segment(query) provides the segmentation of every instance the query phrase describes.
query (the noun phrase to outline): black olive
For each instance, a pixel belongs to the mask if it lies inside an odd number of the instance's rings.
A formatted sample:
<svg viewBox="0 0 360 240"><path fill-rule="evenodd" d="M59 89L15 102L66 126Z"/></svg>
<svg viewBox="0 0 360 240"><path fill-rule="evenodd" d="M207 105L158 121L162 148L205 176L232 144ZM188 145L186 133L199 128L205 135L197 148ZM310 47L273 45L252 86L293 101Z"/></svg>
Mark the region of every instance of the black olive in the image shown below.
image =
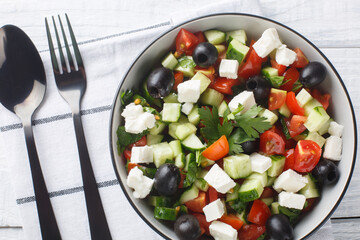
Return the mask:
<svg viewBox="0 0 360 240"><path fill-rule="evenodd" d="M271 85L268 80L261 76L256 76L249 78L246 82L246 89L249 91L253 91L253 92L256 102L260 102L262 100L267 99L270 93L271 87Z"/></svg>
<svg viewBox="0 0 360 240"><path fill-rule="evenodd" d="M155 180L154 184L154 188L158 191L158 193L166 196L170 196L174 194L177 190L180 180L180 172L177 166L173 165L175 164L164 164L160 166L157 170L154 178Z"/></svg>
<svg viewBox="0 0 360 240"><path fill-rule="evenodd" d="M294 239L294 232L289 220L285 215L281 214L276 214L269 217L266 223L266 227L267 235L268 235L270 239L283 240L289 240Z"/></svg>
<svg viewBox="0 0 360 240"><path fill-rule="evenodd" d="M199 43L195 48L192 55L194 61L198 66L203 67L208 67L214 64L216 61L218 57L218 52L215 46L208 42L201 42L203 43Z"/></svg>
<svg viewBox="0 0 360 240"><path fill-rule="evenodd" d="M149 93L152 97L157 98L165 97L169 94L173 87L174 83L174 76L172 71L171 70L164 67L158 67L151 72L147 80L147 89Z"/></svg>
<svg viewBox="0 0 360 240"><path fill-rule="evenodd" d="M241 143L242 148L244 153L246 154L250 154L254 152L257 152L259 147L259 142L256 140L252 141L248 141Z"/></svg>
<svg viewBox="0 0 360 240"><path fill-rule="evenodd" d="M322 63L318 62L311 62L305 67L304 67L300 73L300 77L299 79L302 84L307 88L312 88L318 85L322 82L323 82L326 76L326 69L324 65Z"/></svg>
<svg viewBox="0 0 360 240"><path fill-rule="evenodd" d="M198 238L201 234L201 231L199 222L195 216L187 214L181 216L175 221L174 228L176 235L182 240L194 240Z"/></svg>
<svg viewBox="0 0 360 240"><path fill-rule="evenodd" d="M335 184L339 179L340 173L338 168L336 164L335 164L331 161L326 159L322 159L316 166L313 170L312 172L312 176L317 179L319 183L328 185L333 184Z"/></svg>

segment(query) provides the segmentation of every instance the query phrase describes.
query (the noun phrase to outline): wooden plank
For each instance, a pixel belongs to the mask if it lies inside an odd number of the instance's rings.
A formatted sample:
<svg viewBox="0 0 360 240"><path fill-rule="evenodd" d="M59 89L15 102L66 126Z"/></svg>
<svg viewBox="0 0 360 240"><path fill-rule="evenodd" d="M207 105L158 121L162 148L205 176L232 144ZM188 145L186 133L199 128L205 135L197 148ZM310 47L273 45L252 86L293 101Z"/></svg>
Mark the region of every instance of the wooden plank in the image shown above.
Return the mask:
<svg viewBox="0 0 360 240"><path fill-rule="evenodd" d="M331 222L332 226L332 230L334 237L334 239L350 239L354 240L356 239L360 239L359 224L360 226L360 218L352 218L348 219L332 219Z"/></svg>

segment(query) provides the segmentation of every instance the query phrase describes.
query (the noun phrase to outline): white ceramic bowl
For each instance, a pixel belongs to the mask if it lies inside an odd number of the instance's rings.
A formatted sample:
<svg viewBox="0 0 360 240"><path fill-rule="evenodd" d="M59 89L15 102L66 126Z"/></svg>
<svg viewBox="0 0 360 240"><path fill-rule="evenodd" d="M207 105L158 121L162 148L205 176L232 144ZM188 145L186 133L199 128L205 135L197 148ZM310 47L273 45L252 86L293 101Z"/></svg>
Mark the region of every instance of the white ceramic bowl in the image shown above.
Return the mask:
<svg viewBox="0 0 360 240"><path fill-rule="evenodd" d="M320 88L331 94L331 105L329 109L330 116L345 127L343 137L343 150L342 159L338 165L341 173L340 179L336 185L324 188L322 194L319 204L296 225L295 230L295 239L301 239L309 236L322 226L335 210L344 195L349 183L354 168L357 142L357 133L354 112L349 95L341 78L333 66L321 51L308 40L295 31L283 25L272 20L257 16L244 14L228 13L230 14L221 14L211 15L191 20L180 25L172 29L165 33L149 45L144 50L136 59L126 74L116 94L112 108L110 127L110 145L113 164L118 179L125 195L135 210L144 221L164 238L173 239L177 239L173 229L164 224L153 217L153 207L149 206L144 200L135 199L130 188L126 184L126 180L127 174L125 170L124 160L117 153L116 141L117 141L116 133L117 127L124 122L120 117L121 101L120 103L119 93L129 89L137 89L147 76L152 69L170 49L174 49L176 35L182 27L193 32L211 29L217 29L225 31L240 29L244 29L247 33L248 39L258 39L264 30L271 27L276 28L282 41L290 48L299 47L304 53L310 61L318 61L324 64L327 69L327 76L325 81L321 84Z"/></svg>

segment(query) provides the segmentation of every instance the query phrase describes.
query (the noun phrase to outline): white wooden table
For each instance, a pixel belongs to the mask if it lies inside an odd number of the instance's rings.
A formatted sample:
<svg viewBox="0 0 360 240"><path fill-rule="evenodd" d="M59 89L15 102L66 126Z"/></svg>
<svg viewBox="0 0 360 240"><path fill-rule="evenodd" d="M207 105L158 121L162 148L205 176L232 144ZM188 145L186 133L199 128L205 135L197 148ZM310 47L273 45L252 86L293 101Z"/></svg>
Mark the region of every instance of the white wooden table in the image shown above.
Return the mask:
<svg viewBox="0 0 360 240"><path fill-rule="evenodd" d="M104 0L100 1L92 0L65 0L54 2L44 0L40 1L0 0L0 26L7 24L13 24L22 28L32 39L39 50L48 49L44 25L44 17L66 12L70 15L72 24L76 30L77 38L79 42L140 28L154 24L168 21L172 14L180 10L185 11L191 8L198 8L209 3L209 0L159 0L155 1L139 0L124 0L120 1L112 0ZM360 65L360 1L352 0L319 0L315 1L297 0L292 1L284 0L277 1L273 0L254 0L259 6L263 16L273 19L287 25L299 32L312 41L321 49L334 65L344 80L352 99L357 116L360 114L360 83L358 69ZM358 163L349 188L343 200L331 219L332 227L335 239L360 239L360 210L359 206L360 192L358 186L360 182L360 168ZM21 221L16 213L15 201L8 183L9 179L6 163L0 161L0 239L22 239ZM4 212L11 212L15 215L3 218Z"/></svg>

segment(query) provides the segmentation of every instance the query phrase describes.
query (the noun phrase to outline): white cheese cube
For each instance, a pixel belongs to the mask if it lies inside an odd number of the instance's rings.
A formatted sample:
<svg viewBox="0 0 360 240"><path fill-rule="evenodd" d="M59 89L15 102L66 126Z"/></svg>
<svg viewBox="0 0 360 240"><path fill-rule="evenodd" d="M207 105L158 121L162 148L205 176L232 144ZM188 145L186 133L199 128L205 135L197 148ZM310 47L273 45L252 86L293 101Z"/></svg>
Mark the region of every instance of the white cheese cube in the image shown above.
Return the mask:
<svg viewBox="0 0 360 240"><path fill-rule="evenodd" d="M140 115L138 119L137 120L137 121L141 121L143 124L145 128L144 130L153 128L155 126L156 120L154 115L148 112L145 112L141 115Z"/></svg>
<svg viewBox="0 0 360 240"><path fill-rule="evenodd" d="M302 210L306 201L306 197L304 195L300 194L291 193L287 192L281 192L278 196L278 201L280 206Z"/></svg>
<svg viewBox="0 0 360 240"><path fill-rule="evenodd" d="M143 175L143 173L138 167L134 167L136 168L131 169L128 175L127 180L127 185L132 188L134 189L134 190L133 194L135 198L145 198L150 192L154 183L154 180Z"/></svg>
<svg viewBox="0 0 360 240"><path fill-rule="evenodd" d="M298 103L301 106L299 107L303 107L306 104L311 100L313 99L313 98L308 91L303 88L296 96L296 99Z"/></svg>
<svg viewBox="0 0 360 240"><path fill-rule="evenodd" d="M279 176L275 181L273 187L277 192L279 192L283 190L290 192L297 192L304 187L308 182L307 178L297 173L291 169L288 169Z"/></svg>
<svg viewBox="0 0 360 240"><path fill-rule="evenodd" d="M323 157L330 160L339 161L341 160L342 144L342 139L339 137L335 136L331 136L326 139L323 155Z"/></svg>
<svg viewBox="0 0 360 240"><path fill-rule="evenodd" d="M187 80L189 81L185 81L179 84L177 88L178 90L178 100L179 102L183 102L196 103L198 100L200 96L200 80Z"/></svg>
<svg viewBox="0 0 360 240"><path fill-rule="evenodd" d="M153 154L152 147L148 146L134 146L131 151L131 157L130 162L135 163L152 163L153 161Z"/></svg>
<svg viewBox="0 0 360 240"><path fill-rule="evenodd" d="M282 44L280 40L276 29L274 28L270 28L266 30L265 30L259 40L254 43L253 47L258 56L259 56L263 58L267 56L269 54L276 48L280 47Z"/></svg>
<svg viewBox="0 0 360 240"><path fill-rule="evenodd" d="M239 64L240 63L236 60L222 59L219 68L219 73L220 77L224 77L232 79L236 79L238 77L237 75Z"/></svg>
<svg viewBox="0 0 360 240"><path fill-rule="evenodd" d="M265 156L255 152L250 155L250 159L251 163L252 171L260 173L264 173L267 170L272 166L272 162L270 157Z"/></svg>
<svg viewBox="0 0 360 240"><path fill-rule="evenodd" d="M276 50L276 54L275 58L277 63L283 65L288 66L292 64L296 59L297 54L293 51L287 48L286 45L282 45Z"/></svg>
<svg viewBox="0 0 360 240"><path fill-rule="evenodd" d="M344 126L339 124L334 121L330 122L330 125L328 131L330 135L338 137L342 137Z"/></svg>
<svg viewBox="0 0 360 240"><path fill-rule="evenodd" d="M142 132L147 129L152 128L156 125L155 124L156 120L154 115L147 112L144 112L143 109L141 105L136 105L134 103L128 104L121 114L125 119L125 131L131 133L137 134Z"/></svg>
<svg viewBox="0 0 360 240"><path fill-rule="evenodd" d="M210 203L203 208L203 211L205 215L207 223L217 219L221 218L225 211L225 207L221 200L219 199L216 200Z"/></svg>
<svg viewBox="0 0 360 240"><path fill-rule="evenodd" d="M215 188L218 192L225 194L227 192L232 188L235 187L236 183L227 175L225 171L220 168L217 164L214 164L208 173L204 176L204 180L210 185Z"/></svg>
<svg viewBox="0 0 360 240"><path fill-rule="evenodd" d="M143 113L143 109L141 104L137 105L135 103L131 103L127 105L121 114L124 118L136 118Z"/></svg>
<svg viewBox="0 0 360 240"><path fill-rule="evenodd" d="M210 235L216 240L237 240L238 236L238 232L233 227L228 224L218 221L214 221L209 225Z"/></svg>
<svg viewBox="0 0 360 240"><path fill-rule="evenodd" d="M239 104L243 105L244 109L240 112L245 112L255 105L256 103L253 92L251 91L243 91L237 95L229 102L228 106L231 112L235 111L238 108Z"/></svg>
<svg viewBox="0 0 360 240"><path fill-rule="evenodd" d="M263 111L259 114L259 117L262 117L266 118L266 122L267 120L271 125L276 124L274 123L278 120L278 116L273 112L267 109L263 109L265 110Z"/></svg>
<svg viewBox="0 0 360 240"><path fill-rule="evenodd" d="M192 103L186 102L188 103L184 103L181 108L181 110L184 114L189 115L191 111L192 110L194 105Z"/></svg>

